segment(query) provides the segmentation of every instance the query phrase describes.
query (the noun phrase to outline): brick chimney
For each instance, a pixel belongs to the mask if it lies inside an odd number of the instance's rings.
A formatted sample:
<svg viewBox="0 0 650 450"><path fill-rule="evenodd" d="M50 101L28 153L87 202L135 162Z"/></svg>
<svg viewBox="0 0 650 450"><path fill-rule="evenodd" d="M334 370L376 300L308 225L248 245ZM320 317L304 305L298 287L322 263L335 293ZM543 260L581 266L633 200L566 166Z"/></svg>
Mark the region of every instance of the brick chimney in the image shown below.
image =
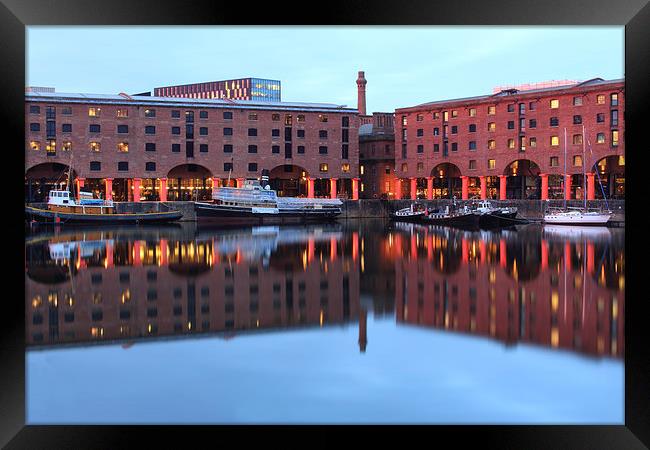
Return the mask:
<svg viewBox="0 0 650 450"><path fill-rule="evenodd" d="M364 71L359 71L358 74L357 84L358 88L358 109L359 115L366 115L366 86L367 82L364 76Z"/></svg>

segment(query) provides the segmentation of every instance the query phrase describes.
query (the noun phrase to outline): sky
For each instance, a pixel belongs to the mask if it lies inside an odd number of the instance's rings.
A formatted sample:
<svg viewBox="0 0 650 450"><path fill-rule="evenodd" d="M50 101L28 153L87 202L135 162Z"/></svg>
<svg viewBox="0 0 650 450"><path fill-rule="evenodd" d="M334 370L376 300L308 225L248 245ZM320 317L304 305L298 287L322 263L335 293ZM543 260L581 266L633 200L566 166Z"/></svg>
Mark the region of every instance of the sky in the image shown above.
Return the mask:
<svg viewBox="0 0 650 450"><path fill-rule="evenodd" d="M331 103L357 108L357 71L364 70L367 81L367 112L391 112L396 109L433 101L491 94L493 87L565 79L584 81L592 78L615 79L624 77L624 26L534 26L520 27L494 26L329 26L325 27L237 26L127 26L121 27L91 26L28 26L26 32L26 85L54 87L59 92L114 94L153 91L154 87L251 77L281 80L283 101Z"/></svg>

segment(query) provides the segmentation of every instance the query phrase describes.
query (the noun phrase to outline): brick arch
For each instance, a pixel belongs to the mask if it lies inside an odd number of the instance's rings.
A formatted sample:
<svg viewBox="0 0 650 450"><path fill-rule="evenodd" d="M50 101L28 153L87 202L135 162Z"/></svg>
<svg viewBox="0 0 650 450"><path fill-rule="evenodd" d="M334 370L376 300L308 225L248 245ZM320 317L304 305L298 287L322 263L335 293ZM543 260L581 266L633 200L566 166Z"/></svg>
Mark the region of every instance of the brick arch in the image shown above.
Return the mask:
<svg viewBox="0 0 650 450"><path fill-rule="evenodd" d="M185 163L174 166L167 172L167 198L170 200L209 200L211 197L213 184L212 171L201 164Z"/></svg>
<svg viewBox="0 0 650 450"><path fill-rule="evenodd" d="M197 174L201 176L212 177L212 171L206 167L200 164L184 163L185 164L180 164L173 167L168 171L167 176L169 178L178 178L181 174L180 178L184 178L187 176L193 176L193 174Z"/></svg>
<svg viewBox="0 0 650 450"><path fill-rule="evenodd" d="M272 189L276 190L279 196L308 196L308 183L309 173L304 167L294 164L282 164L274 166L269 172L269 183Z"/></svg>
<svg viewBox="0 0 650 450"><path fill-rule="evenodd" d="M525 158L520 158L511 161L506 165L501 172L502 175L511 176L515 176L521 174L528 176L538 176L541 172L541 165L535 161L531 159Z"/></svg>
<svg viewBox="0 0 650 450"><path fill-rule="evenodd" d="M458 166L450 162L445 162L437 164L430 172L430 176L435 178L440 177L447 178L450 174L452 178L461 177L462 173ZM441 175L439 170L443 170L443 174Z"/></svg>

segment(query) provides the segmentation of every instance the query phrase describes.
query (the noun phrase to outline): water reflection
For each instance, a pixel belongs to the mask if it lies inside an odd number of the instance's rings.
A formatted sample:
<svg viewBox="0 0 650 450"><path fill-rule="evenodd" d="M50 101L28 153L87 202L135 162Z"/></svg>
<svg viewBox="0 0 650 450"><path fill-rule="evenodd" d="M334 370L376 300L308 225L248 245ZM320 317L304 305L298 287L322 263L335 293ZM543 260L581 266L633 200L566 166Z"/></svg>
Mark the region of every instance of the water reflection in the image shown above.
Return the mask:
<svg viewBox="0 0 650 450"><path fill-rule="evenodd" d="M407 324L475 335L511 344L522 342L592 355L622 357L624 350L624 230L596 228L580 230L561 227L524 226L498 232L468 232L445 228L377 222L350 223L296 227L254 227L234 229L205 229L195 225L47 231L29 236L26 243L26 291L27 343L34 348L72 343L121 342L126 346L141 339L212 333L228 338L247 331L318 327L350 323L359 327L358 350L367 352L373 336L367 336L367 311L372 310L374 317L394 317L398 326Z"/></svg>

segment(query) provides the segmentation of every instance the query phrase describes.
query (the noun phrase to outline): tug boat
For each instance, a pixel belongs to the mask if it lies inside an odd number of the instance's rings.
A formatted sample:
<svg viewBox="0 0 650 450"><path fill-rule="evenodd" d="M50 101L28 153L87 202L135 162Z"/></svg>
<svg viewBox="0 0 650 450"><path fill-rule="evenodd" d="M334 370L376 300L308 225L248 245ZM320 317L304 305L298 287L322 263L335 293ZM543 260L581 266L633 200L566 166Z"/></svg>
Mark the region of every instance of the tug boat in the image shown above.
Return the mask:
<svg viewBox="0 0 650 450"><path fill-rule="evenodd" d="M342 202L338 199L320 199L289 197L278 197L276 191L272 190L268 184L263 188L258 179L247 179L242 187L221 187L214 190L212 202L195 202L195 210L198 221L207 221L218 222L222 224L244 223L263 224L289 223L315 221L327 221L335 219L342 211Z"/></svg>
<svg viewBox="0 0 650 450"><path fill-rule="evenodd" d="M61 223L84 223L107 224L124 224L177 221L183 216L182 211L169 211L134 213L117 213L113 202L94 198L91 192L80 191L78 201L72 196L68 190L51 190L48 196L47 209L25 206L25 212L28 217L38 222Z"/></svg>
<svg viewBox="0 0 650 450"><path fill-rule="evenodd" d="M394 212L389 215L392 220L404 222L420 222L422 218L424 218L427 213L426 209L423 205L415 203L411 203L409 207L400 209Z"/></svg>

